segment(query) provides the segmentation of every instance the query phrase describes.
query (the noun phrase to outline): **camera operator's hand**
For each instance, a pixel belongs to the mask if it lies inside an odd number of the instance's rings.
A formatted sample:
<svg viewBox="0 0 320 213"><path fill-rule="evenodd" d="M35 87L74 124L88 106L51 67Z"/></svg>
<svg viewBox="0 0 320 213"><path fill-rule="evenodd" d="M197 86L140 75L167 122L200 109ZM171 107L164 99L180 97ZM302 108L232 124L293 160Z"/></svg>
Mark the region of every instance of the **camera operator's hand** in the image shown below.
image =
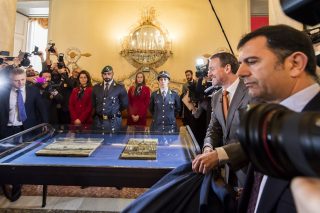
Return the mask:
<svg viewBox="0 0 320 213"><path fill-rule="evenodd" d="M194 172L206 174L207 173L213 169L218 166L219 162L217 151L213 150L211 152L207 152L196 156L192 163L192 168Z"/></svg>
<svg viewBox="0 0 320 213"><path fill-rule="evenodd" d="M37 77L39 76L32 76L30 77L26 77L26 80L34 84L37 83Z"/></svg>
<svg viewBox="0 0 320 213"><path fill-rule="evenodd" d="M42 63L44 62L44 56L42 51L39 51L38 53L38 57L39 56Z"/></svg>
<svg viewBox="0 0 320 213"><path fill-rule="evenodd" d="M292 180L291 184L291 188L295 202L298 212L305 213L315 213L319 212L320 206L320 180L319 178L297 177Z"/></svg>

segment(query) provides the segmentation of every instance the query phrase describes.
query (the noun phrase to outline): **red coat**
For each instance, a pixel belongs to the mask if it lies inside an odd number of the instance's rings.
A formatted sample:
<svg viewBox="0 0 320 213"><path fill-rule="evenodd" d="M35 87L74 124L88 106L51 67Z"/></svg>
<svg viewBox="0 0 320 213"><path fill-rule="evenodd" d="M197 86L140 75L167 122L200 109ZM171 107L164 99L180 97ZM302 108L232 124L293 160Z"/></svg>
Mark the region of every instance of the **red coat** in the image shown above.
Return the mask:
<svg viewBox="0 0 320 213"><path fill-rule="evenodd" d="M142 86L142 90L140 95L139 96L135 96L134 94L135 86L131 86L128 91L128 99L129 103L128 108L128 112L127 125L141 125L145 126L146 124L147 111L149 106L150 98L150 88L146 86ZM136 122L133 121L131 115L139 115L139 120Z"/></svg>
<svg viewBox="0 0 320 213"><path fill-rule="evenodd" d="M73 124L76 119L80 120L82 124L92 124L92 114L91 116L92 110L92 101L91 97L92 91L92 87L87 87L84 91L84 93L81 99L78 99L78 95L80 88L78 87L74 88L71 94L69 101L69 107L71 120L71 124Z"/></svg>

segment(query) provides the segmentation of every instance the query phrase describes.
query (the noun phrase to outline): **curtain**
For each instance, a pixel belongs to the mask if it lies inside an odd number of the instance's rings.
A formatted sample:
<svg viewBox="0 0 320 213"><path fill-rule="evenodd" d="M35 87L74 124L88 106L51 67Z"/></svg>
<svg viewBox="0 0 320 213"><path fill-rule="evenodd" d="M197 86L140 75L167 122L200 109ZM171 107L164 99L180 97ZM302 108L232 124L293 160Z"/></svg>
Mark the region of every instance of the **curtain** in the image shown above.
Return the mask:
<svg viewBox="0 0 320 213"><path fill-rule="evenodd" d="M30 20L33 22L37 21L40 26L45 29L48 29L48 18L31 18Z"/></svg>

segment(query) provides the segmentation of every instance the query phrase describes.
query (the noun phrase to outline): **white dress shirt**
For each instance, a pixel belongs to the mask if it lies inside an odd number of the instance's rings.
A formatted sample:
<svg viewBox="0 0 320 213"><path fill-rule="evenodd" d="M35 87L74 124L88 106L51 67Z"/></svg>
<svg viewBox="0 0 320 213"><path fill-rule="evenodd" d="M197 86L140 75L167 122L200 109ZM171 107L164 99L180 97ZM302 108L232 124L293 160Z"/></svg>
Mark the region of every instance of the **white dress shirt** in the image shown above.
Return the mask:
<svg viewBox="0 0 320 213"><path fill-rule="evenodd" d="M20 121L18 121L18 115L19 117L17 102L17 90L16 88L12 88L10 92L9 107L9 115L8 126L20 126L24 124ZM24 103L25 103L26 97L26 91L25 87L21 87L23 88L20 88L22 95Z"/></svg>

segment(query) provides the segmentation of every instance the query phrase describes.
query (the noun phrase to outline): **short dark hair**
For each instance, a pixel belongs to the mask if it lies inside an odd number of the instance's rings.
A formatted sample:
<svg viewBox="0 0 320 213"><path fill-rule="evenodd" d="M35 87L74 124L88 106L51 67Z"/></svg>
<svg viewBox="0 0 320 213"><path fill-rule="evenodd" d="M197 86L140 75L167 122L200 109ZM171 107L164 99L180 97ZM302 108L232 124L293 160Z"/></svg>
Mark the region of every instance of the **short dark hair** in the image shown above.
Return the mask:
<svg viewBox="0 0 320 213"><path fill-rule="evenodd" d="M316 70L316 58L311 39L304 33L289 26L285 25L275 25L273 26L268 26L260 28L255 31L249 33L244 36L239 42L237 48L238 50L246 44L250 40L257 37L261 36L266 37L267 42L267 46L277 57L280 62L283 63L285 59L293 53L298 51L303 53L307 56L308 60L306 67L306 72L317 79Z"/></svg>
<svg viewBox="0 0 320 213"><path fill-rule="evenodd" d="M211 56L210 59L211 60L215 58L219 58L220 62L222 67L226 66L228 63L231 67L231 70L233 74L237 74L236 73L239 67L239 64L237 59L233 54L226 52L220 52Z"/></svg>
<svg viewBox="0 0 320 213"><path fill-rule="evenodd" d="M78 82L81 74L85 74L87 78L87 86L91 87L92 86L91 77L89 72L85 70L81 70L78 75L78 76L77 80L78 78Z"/></svg>
<svg viewBox="0 0 320 213"><path fill-rule="evenodd" d="M193 71L191 70L187 70L186 69L185 74L190 73L192 74L190 75L193 75Z"/></svg>
<svg viewBox="0 0 320 213"><path fill-rule="evenodd" d="M43 70L45 71L41 71L39 75L41 77L42 77L44 73L50 73L52 76L52 72L49 70Z"/></svg>

